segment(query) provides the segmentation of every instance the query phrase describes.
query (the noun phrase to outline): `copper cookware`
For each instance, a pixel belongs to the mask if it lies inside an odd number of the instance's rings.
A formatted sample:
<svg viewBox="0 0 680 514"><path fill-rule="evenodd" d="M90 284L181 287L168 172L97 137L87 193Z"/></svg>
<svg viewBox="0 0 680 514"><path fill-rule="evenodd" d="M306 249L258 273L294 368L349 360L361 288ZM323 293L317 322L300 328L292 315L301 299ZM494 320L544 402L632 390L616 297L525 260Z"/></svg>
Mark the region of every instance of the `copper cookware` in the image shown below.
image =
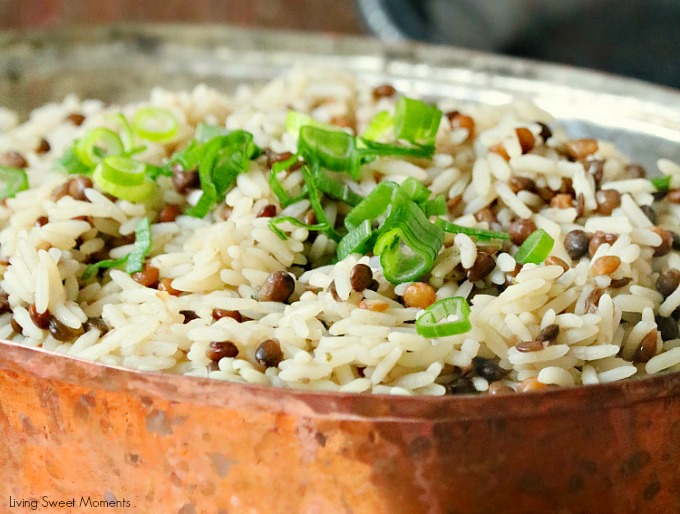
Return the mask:
<svg viewBox="0 0 680 514"><path fill-rule="evenodd" d="M642 380L518 395L478 397L394 397L297 392L113 368L0 341L0 512L29 513L34 499L40 512L101 512L101 501L118 502L116 512L197 514L254 513L671 513L680 512L680 374L668 374ZM403 91L497 103L515 94L526 94L559 116L574 135L589 133L615 140L645 164L662 155L680 160L680 95L676 92L597 74L455 50L408 44L388 47L369 40L252 32L223 27L132 26L46 34L0 34L0 102L23 112L70 91L118 102L142 97L152 85L185 87L200 80L227 89L241 81L263 80L300 61L314 65L348 69L375 83L390 81ZM62 500L68 506L50 507L48 503Z"/></svg>

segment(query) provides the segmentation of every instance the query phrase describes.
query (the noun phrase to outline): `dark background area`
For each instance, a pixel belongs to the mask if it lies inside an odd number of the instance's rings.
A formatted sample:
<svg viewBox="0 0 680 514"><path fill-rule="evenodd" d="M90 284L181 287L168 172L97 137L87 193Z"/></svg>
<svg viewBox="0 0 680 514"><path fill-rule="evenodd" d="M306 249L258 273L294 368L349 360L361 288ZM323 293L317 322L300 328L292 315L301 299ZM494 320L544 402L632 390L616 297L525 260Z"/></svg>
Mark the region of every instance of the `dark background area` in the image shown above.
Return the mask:
<svg viewBox="0 0 680 514"><path fill-rule="evenodd" d="M57 27L67 25L131 21L228 23L239 26L315 31L337 34L373 34L388 40L411 39L462 46L500 53L593 68L680 88L680 0L561 0L561 4L555 0L174 0L155 1L145 0L0 0L0 29L34 27Z"/></svg>

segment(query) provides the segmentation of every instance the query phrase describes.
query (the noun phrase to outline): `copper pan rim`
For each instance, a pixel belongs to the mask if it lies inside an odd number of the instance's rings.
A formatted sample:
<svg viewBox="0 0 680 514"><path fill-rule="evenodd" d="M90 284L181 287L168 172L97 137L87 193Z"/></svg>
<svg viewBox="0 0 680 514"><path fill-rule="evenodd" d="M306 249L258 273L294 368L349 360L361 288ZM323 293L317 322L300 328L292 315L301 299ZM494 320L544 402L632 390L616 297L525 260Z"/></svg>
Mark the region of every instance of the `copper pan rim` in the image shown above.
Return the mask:
<svg viewBox="0 0 680 514"><path fill-rule="evenodd" d="M291 414L346 420L362 419L401 422L438 421L492 419L555 415L617 407L628 407L635 404L680 396L680 372L663 373L642 378L595 385L556 388L535 392L510 395L410 396L295 390L232 382L160 372L141 371L89 361L0 339L0 369L46 381L57 381L83 388L133 394L137 396L204 406L221 407L237 407L243 405Z"/></svg>

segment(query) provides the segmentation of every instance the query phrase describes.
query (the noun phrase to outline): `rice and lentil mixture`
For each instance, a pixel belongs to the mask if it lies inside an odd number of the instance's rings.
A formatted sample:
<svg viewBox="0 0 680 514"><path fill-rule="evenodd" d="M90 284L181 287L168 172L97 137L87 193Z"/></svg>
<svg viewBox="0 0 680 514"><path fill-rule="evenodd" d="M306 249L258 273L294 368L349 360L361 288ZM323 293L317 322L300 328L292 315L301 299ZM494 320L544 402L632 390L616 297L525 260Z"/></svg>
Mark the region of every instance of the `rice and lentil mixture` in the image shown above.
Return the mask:
<svg viewBox="0 0 680 514"><path fill-rule="evenodd" d="M300 125L335 128L349 134L363 134L376 118L389 121L403 95L388 84L373 88L348 75L295 72L261 87L243 86L230 97L201 85L190 92L153 91L148 102L117 107L73 97L39 108L21 125L10 111L0 111L0 166L25 170L30 187L3 201L0 210L0 337L71 356L132 368L299 389L400 394L507 393L608 382L680 370L680 187L680 164L659 159L660 182L606 141L568 138L549 114L522 100L507 106L476 106L443 99L433 155L382 155L358 163L356 173L325 173L357 199L365 198L380 184L423 184L444 212L420 212L429 228L437 217L469 230L442 231L432 261L416 280L391 280L371 247L337 259L337 236L345 234L344 221L354 207L329 195L302 188L309 176L296 158ZM57 168L74 145L102 126L120 135L140 111L171 114L176 123L169 138L133 139L134 159L155 171L151 193L131 202L106 192L88 173L70 174ZM175 157L190 145L200 125L220 134L251 133L256 150L246 157L246 166L211 204L206 216L196 215L196 205L206 192L196 168L186 169ZM415 322L434 303L454 297L469 303L469 330L446 332L433 337L422 336ZM553 246L530 250L535 258L515 260L525 240L538 233ZM395 146L396 127L387 122L374 139ZM136 252L144 267L130 274L124 259ZM447 312L443 324L455 325L464 314ZM110 269L90 265L117 258ZM272 167L285 161L289 164L276 169L276 181L270 180ZM274 182L288 195L286 202L272 187ZM89 155L96 162L103 157L96 147Z"/></svg>

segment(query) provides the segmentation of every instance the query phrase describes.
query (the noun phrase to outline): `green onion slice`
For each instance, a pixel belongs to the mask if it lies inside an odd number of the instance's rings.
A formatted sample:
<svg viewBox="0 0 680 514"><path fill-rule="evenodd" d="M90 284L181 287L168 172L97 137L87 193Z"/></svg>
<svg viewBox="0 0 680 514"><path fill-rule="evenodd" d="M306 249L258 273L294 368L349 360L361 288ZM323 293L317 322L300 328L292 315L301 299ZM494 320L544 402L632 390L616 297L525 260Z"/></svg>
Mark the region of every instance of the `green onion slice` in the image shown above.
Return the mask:
<svg viewBox="0 0 680 514"><path fill-rule="evenodd" d="M448 213L448 208L446 199L444 195L439 195L433 199L423 203L421 206L425 214L428 218L431 216L440 216Z"/></svg>
<svg viewBox="0 0 680 514"><path fill-rule="evenodd" d="M426 308L422 315L417 319L415 324L417 333L424 337L432 339L466 333L472 328L469 318L470 314L470 307L465 298L461 297L452 297L440 300Z"/></svg>
<svg viewBox="0 0 680 514"><path fill-rule="evenodd" d="M387 111L381 111L372 118L361 136L364 140L376 141L392 128L394 124L394 117Z"/></svg>
<svg viewBox="0 0 680 514"><path fill-rule="evenodd" d="M403 139L413 144L429 146L434 145L437 132L441 121L442 113L436 106L414 99L402 97L397 104L395 111L394 120L395 135L399 139Z"/></svg>
<svg viewBox="0 0 680 514"><path fill-rule="evenodd" d="M430 195L430 190L424 185L413 177L408 177L400 185L401 190L412 200L416 203L420 204L428 200Z"/></svg>
<svg viewBox="0 0 680 514"><path fill-rule="evenodd" d="M278 225L288 222L294 226L307 229L311 231L325 231L329 228L327 223L319 223L311 225L303 222L298 219L291 216L278 216L270 219L269 224L270 229L282 240L286 240L288 238Z"/></svg>
<svg viewBox="0 0 680 514"><path fill-rule="evenodd" d="M299 201L306 196L307 192L305 187L298 196L293 197L286 191L278 177L281 172L290 168L296 163L298 162L298 155L294 154L288 159L274 163L269 176L269 183L270 187L278 199L282 206L286 207Z"/></svg>
<svg viewBox="0 0 680 514"><path fill-rule="evenodd" d="M230 134L232 131L224 127L221 127L204 123L200 123L197 127L194 135L194 139L199 142L204 143L218 136L225 136Z"/></svg>
<svg viewBox="0 0 680 514"><path fill-rule="evenodd" d="M0 166L0 200L8 198L14 197L17 192L28 189L28 181L26 172L22 169L10 167Z"/></svg>
<svg viewBox="0 0 680 514"><path fill-rule="evenodd" d="M93 169L89 166L82 162L76 153L75 148L78 143L76 142L71 147L67 148L63 155L55 161L55 167L56 169L65 171L70 174L89 175Z"/></svg>
<svg viewBox="0 0 680 514"><path fill-rule="evenodd" d="M371 242L374 238L374 232L371 227L371 224L369 220L364 220L359 226L345 235L340 241L337 248L337 256L338 260L342 260L354 253L365 254L370 250Z"/></svg>
<svg viewBox="0 0 680 514"><path fill-rule="evenodd" d="M137 222L135 230L135 240L132 252L118 259L107 259L88 265L81 278L87 280L100 269L108 269L118 267L124 264L126 272L130 274L142 271L144 262L151 249L151 233L150 222L148 218L143 218Z"/></svg>
<svg viewBox="0 0 680 514"><path fill-rule="evenodd" d="M335 199L343 202L351 206L357 206L363 199L363 197L351 190L349 186L329 176L330 175L322 170L320 170L316 177L316 184L319 190L331 197Z"/></svg>
<svg viewBox="0 0 680 514"><path fill-rule="evenodd" d="M670 189L671 181L671 175L660 177L655 177L650 180L652 184L656 189L658 191L666 191Z"/></svg>
<svg viewBox="0 0 680 514"><path fill-rule="evenodd" d="M92 176L94 183L102 190L120 199L132 202L141 202L152 196L156 189L156 183L144 175L145 165L130 158L118 156L110 156L103 159L97 166Z"/></svg>
<svg viewBox="0 0 680 514"><path fill-rule="evenodd" d="M542 263L548 256L554 245L554 240L544 229L538 229L529 236L519 248L515 254L515 261L521 264L531 263L536 264Z"/></svg>
<svg viewBox="0 0 680 514"><path fill-rule="evenodd" d="M142 218L137 223L135 229L135 240L132 251L127 257L126 268L126 272L130 274L138 272L143 269L144 261L149 254L151 249L151 230L149 218Z"/></svg>
<svg viewBox="0 0 680 514"><path fill-rule="evenodd" d="M428 221L423 212L415 203L409 202L402 205L388 217L381 229L373 250L375 255L380 255L384 274L391 283L396 284L416 280L430 270L443 243L444 233L440 227Z"/></svg>
<svg viewBox="0 0 680 514"><path fill-rule="evenodd" d="M336 242L340 241L341 237L331 225L326 215L321 202L321 194L318 189L315 179L315 175L318 174L318 168L313 172L309 166L303 166L301 170L307 188L309 200L312 208L315 213L317 220L319 224L325 225L324 233ZM312 162L312 166L316 167L318 163Z"/></svg>
<svg viewBox="0 0 680 514"><path fill-rule="evenodd" d="M328 124L319 121L306 114L297 111L289 110L286 116L286 130L294 135L298 135L302 127L307 126L311 126L329 130L339 130L338 128Z"/></svg>
<svg viewBox="0 0 680 514"><path fill-rule="evenodd" d="M358 227L363 221L368 220L372 222L382 223L396 208L409 200L409 199L400 189L399 185L390 181L382 181L356 206L346 215L344 222L346 228L350 231Z"/></svg>
<svg viewBox="0 0 680 514"><path fill-rule="evenodd" d="M85 165L89 167L93 167L99 163L104 157L109 156L121 155L124 151L124 146L122 141L118 134L107 128L99 127L86 132L82 139L77 142L74 148L74 151L79 160Z"/></svg>
<svg viewBox="0 0 680 514"><path fill-rule="evenodd" d="M144 107L137 110L132 121L132 125L134 133L141 138L150 141L160 143L168 142L176 136L179 128L179 124L176 118L169 110L155 107Z"/></svg>
<svg viewBox="0 0 680 514"><path fill-rule="evenodd" d="M117 259L107 259L88 265L85 270L81 277L83 280L87 280L93 275L100 269L108 269L118 267L126 263L128 259L129 254Z"/></svg>
<svg viewBox="0 0 680 514"><path fill-rule="evenodd" d="M485 240L494 239L509 240L510 238L509 234L505 232L498 232L475 228L466 227L449 222L442 219L438 219L434 222L447 233L462 233L476 238Z"/></svg>
<svg viewBox="0 0 680 514"><path fill-rule="evenodd" d="M360 139L359 141L366 147L360 150L363 162L368 162L374 159L378 156L396 156L420 158L431 159L434 154L435 150L434 144L430 145L406 146Z"/></svg>
<svg viewBox="0 0 680 514"><path fill-rule="evenodd" d="M298 152L309 162L316 161L323 167L332 171L345 172L349 173L354 179L358 179L360 168L360 156L356 149L356 139L351 135L341 131L327 130L310 125L301 127L298 144Z"/></svg>

